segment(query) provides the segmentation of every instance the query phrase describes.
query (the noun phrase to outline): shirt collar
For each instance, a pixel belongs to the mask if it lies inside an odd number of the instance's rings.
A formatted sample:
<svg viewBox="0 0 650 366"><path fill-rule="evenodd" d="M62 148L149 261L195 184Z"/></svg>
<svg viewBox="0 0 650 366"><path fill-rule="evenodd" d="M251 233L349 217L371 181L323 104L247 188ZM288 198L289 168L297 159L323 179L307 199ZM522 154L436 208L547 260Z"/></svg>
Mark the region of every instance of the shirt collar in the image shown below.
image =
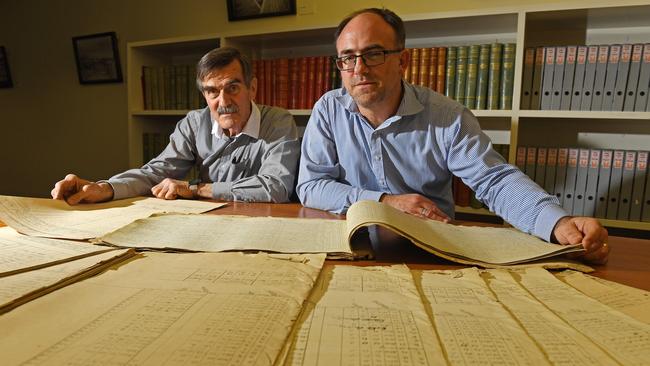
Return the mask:
<svg viewBox="0 0 650 366"><path fill-rule="evenodd" d="M405 116L417 114L422 111L424 107L415 94L415 88L410 84L403 80L402 81L402 87L404 91L403 96L395 116ZM349 93L343 87L340 94L335 98L349 111L355 113L359 113L358 107Z"/></svg>
<svg viewBox="0 0 650 366"><path fill-rule="evenodd" d="M249 118L244 126L243 130L237 135L233 138L239 137L240 135L245 134L255 139L259 138L260 125L261 121L261 115L259 109L255 103L251 100L251 112ZM225 137L223 130L220 126L216 120L212 119L213 124L212 127L212 135L220 139Z"/></svg>

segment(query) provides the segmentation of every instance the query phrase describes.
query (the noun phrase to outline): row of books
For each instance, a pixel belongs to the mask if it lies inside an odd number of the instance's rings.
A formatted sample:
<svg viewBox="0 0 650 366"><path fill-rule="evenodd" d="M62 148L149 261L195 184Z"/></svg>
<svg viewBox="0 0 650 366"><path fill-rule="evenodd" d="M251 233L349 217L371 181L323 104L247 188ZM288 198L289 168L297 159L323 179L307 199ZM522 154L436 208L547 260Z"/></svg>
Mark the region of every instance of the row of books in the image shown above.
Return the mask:
<svg viewBox="0 0 650 366"><path fill-rule="evenodd" d="M253 60L253 72L258 80L258 87L256 95L256 102L260 104L273 105L288 109L311 109L317 100L327 91L340 87L340 74L333 63L331 58L327 56L320 56L316 57L285 58L258 60Z"/></svg>
<svg viewBox="0 0 650 366"><path fill-rule="evenodd" d="M525 49L522 86L521 109L603 111L650 111L650 105L648 95L650 91L650 42L645 45L641 44L541 47Z"/></svg>
<svg viewBox="0 0 650 366"><path fill-rule="evenodd" d="M517 147L516 165L546 191L556 195L565 210L572 215L587 216L609 219L650 222L650 175L647 170L648 162L648 151L631 151L596 149L541 147Z"/></svg>
<svg viewBox="0 0 650 366"><path fill-rule="evenodd" d="M452 182L452 191L455 205L462 207L470 207L478 209L487 207L483 203L476 198L475 194L468 186L464 184L460 178L454 176ZM510 144L493 144L494 150L501 154L506 161L508 160Z"/></svg>
<svg viewBox="0 0 650 366"><path fill-rule="evenodd" d="M143 104L145 110L177 110L198 109L206 106L206 102L197 88L196 83L196 65L167 65L163 66L142 66L142 76Z"/></svg>
<svg viewBox="0 0 650 366"><path fill-rule="evenodd" d="M514 75L515 43L494 43L477 45L445 47L415 48L408 49L411 56L403 77L410 83L428 87L457 101L472 109L508 110L512 108L512 100Z"/></svg>

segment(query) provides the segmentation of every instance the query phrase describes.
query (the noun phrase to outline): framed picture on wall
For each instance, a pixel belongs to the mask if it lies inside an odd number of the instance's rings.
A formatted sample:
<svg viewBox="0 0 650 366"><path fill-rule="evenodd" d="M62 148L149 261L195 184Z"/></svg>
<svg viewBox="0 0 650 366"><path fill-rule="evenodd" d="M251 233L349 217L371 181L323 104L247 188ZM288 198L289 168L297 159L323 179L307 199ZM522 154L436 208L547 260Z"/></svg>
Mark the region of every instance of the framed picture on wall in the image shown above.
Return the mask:
<svg viewBox="0 0 650 366"><path fill-rule="evenodd" d="M0 46L0 88L9 88L13 87L12 79L11 76L8 62L4 46Z"/></svg>
<svg viewBox="0 0 650 366"><path fill-rule="evenodd" d="M117 45L117 40L115 32L104 33L73 37L72 39L79 80L80 84L112 83L115 82L122 82L122 75Z"/></svg>
<svg viewBox="0 0 650 366"><path fill-rule="evenodd" d="M229 21L233 21L257 18L285 15L296 15L296 0L227 0L228 16Z"/></svg>

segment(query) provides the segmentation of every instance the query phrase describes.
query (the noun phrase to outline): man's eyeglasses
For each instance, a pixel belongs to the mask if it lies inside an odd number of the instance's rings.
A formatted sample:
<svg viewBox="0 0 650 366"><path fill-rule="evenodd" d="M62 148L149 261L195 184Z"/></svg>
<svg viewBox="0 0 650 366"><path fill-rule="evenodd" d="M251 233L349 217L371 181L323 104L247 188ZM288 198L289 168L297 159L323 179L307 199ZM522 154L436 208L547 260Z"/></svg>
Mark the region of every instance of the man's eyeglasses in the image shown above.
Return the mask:
<svg viewBox="0 0 650 366"><path fill-rule="evenodd" d="M364 65L368 67L380 65L384 63L387 54L399 53L403 49L397 49L395 50L375 50L367 52L357 55L347 55L335 58L335 62L337 67L340 71L348 71L353 70L357 62L357 58L362 58Z"/></svg>

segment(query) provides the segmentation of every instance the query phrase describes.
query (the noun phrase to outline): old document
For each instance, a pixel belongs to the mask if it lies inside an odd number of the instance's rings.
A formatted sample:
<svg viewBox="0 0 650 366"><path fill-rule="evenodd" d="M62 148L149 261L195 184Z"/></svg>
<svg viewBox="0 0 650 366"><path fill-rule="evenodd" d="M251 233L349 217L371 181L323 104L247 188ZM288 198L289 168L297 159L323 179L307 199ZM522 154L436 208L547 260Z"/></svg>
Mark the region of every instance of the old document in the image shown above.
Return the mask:
<svg viewBox="0 0 650 366"><path fill-rule="evenodd" d="M348 233L350 237L358 227L374 224L386 227L410 239L424 249L433 253L441 255L450 260L457 258L466 262L479 261L483 264L510 265L549 257L571 252L582 251L581 245L565 246L547 243L537 238L514 229L486 227L458 226L427 219L421 219L402 212L387 205L372 201L360 201L351 206L347 214Z"/></svg>
<svg viewBox="0 0 650 366"><path fill-rule="evenodd" d="M347 240L345 222L340 220L308 219L214 215L191 216L185 215L159 215L134 222L121 229L100 238L102 242L121 247L129 247L218 252L230 250L261 250L285 253L332 253L353 255Z"/></svg>
<svg viewBox="0 0 650 366"><path fill-rule="evenodd" d="M324 255L246 255L239 253L186 253L182 254L146 253L124 265L36 300L0 317L0 350L3 365L27 364L32 365L76 364L81 365L271 365L275 363L304 302L313 286L324 261Z"/></svg>
<svg viewBox="0 0 650 366"><path fill-rule="evenodd" d="M107 251L112 249L104 247L91 245L90 244L65 240L32 237L20 234L10 227L2 227L0 230L0 277L8 276L20 272L24 272L73 260L98 253Z"/></svg>
<svg viewBox="0 0 650 366"><path fill-rule="evenodd" d="M546 271L541 269L528 269L518 274L519 281L528 291L534 297L555 313L567 323L587 337L617 361L626 365L647 365L650 358L650 326L618 311L592 298L587 296L570 286L562 282Z"/></svg>
<svg viewBox="0 0 650 366"><path fill-rule="evenodd" d="M293 341L285 365L442 365L446 363L437 338L417 291L409 270L406 266L377 267L329 266L324 269L304 311L293 337Z"/></svg>
<svg viewBox="0 0 650 366"><path fill-rule="evenodd" d="M99 273L108 267L132 257L136 253L132 250L112 250L96 253L94 255L47 267L19 273L6 277L0 278L0 315L30 301L58 289Z"/></svg>
<svg viewBox="0 0 650 366"><path fill-rule="evenodd" d="M619 365L611 357L589 339L568 324L527 292L515 279L523 270L510 271L502 270L489 270L481 272L481 275L499 301L519 323L544 352L551 363L558 365Z"/></svg>
<svg viewBox="0 0 650 366"><path fill-rule="evenodd" d="M575 288L586 295L593 298L642 322L650 325L650 292L599 278L572 271L564 271L556 274L556 277Z"/></svg>
<svg viewBox="0 0 650 366"><path fill-rule="evenodd" d="M422 271L421 288L431 310L435 326L450 364L455 365L539 365L550 364L543 353L525 331L497 301L475 268L450 271Z"/></svg>
<svg viewBox="0 0 650 366"><path fill-rule="evenodd" d="M98 237L126 225L135 220L147 217L155 213L171 212L188 214L192 213L197 214L221 207L224 203L217 203L188 200L166 200L140 197L97 204L85 204L70 206L64 201L60 200L7 196L0 196L0 220L23 234L34 236L70 239L88 239Z"/></svg>

